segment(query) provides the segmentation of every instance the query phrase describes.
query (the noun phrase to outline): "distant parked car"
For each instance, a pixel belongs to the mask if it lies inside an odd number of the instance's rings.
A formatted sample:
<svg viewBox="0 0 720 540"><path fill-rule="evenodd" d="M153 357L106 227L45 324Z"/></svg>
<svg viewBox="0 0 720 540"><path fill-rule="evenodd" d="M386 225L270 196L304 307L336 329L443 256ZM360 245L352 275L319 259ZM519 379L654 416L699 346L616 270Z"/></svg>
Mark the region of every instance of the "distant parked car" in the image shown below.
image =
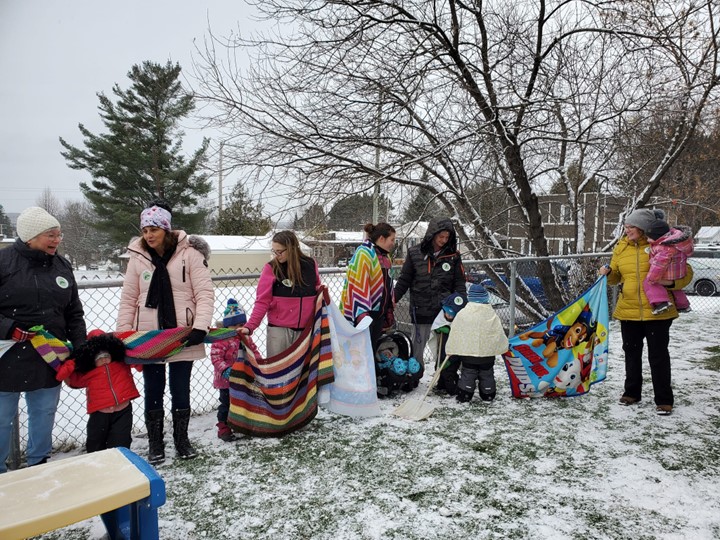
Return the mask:
<svg viewBox="0 0 720 540"><path fill-rule="evenodd" d="M476 268L472 267L467 270L465 276L466 274L466 281L470 283L481 283L485 279L487 279L487 275L485 272L481 271Z"/></svg>
<svg viewBox="0 0 720 540"><path fill-rule="evenodd" d="M338 258L337 265L339 267L346 267L348 263L348 259L346 258L340 258L339 260Z"/></svg>
<svg viewBox="0 0 720 540"><path fill-rule="evenodd" d="M522 261L518 263L517 272L520 278L538 300L546 309L550 309L550 305L540 280L536 261ZM560 280L564 287L568 287L568 269L566 265L560 261L550 261L553 267L555 272L560 278ZM497 290L497 286L492 279L486 277L479 282L487 288ZM509 280L504 273L500 273L500 277L507 286L509 284Z"/></svg>
<svg viewBox="0 0 720 540"><path fill-rule="evenodd" d="M88 270L98 270L99 268L97 264L89 264L87 267Z"/></svg>
<svg viewBox="0 0 720 540"><path fill-rule="evenodd" d="M694 293L701 296L712 296L716 294L720 291L720 259L690 257L689 262L693 268L694 276L692 282L683 290L689 293Z"/></svg>
<svg viewBox="0 0 720 540"><path fill-rule="evenodd" d="M698 245L695 245L694 253L693 254L693 258L703 258L720 259L720 244L702 244Z"/></svg>

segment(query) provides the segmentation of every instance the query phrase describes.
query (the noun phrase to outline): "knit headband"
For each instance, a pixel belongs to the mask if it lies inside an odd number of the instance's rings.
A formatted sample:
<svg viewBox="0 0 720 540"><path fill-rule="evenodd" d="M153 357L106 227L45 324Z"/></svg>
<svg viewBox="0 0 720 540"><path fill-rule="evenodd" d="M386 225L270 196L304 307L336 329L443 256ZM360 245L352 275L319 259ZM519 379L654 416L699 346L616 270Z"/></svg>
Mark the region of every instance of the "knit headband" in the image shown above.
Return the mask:
<svg viewBox="0 0 720 540"><path fill-rule="evenodd" d="M163 229L167 231L171 231L171 214L166 210L157 206L153 206L142 211L140 219L140 225L141 229L147 227L155 227Z"/></svg>

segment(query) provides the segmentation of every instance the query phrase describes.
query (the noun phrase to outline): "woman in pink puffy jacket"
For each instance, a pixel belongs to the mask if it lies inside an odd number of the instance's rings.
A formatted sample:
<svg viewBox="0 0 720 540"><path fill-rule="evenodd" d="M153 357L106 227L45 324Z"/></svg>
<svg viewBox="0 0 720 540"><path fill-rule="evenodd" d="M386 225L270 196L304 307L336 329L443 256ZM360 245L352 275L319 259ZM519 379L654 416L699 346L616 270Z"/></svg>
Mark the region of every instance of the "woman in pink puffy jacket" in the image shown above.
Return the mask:
<svg viewBox="0 0 720 540"><path fill-rule="evenodd" d="M171 211L167 203L156 201L141 213L142 237L131 241L128 250L130 257L123 285L117 323L117 331L166 329L185 326L193 328L182 351L168 360L174 442L177 456L184 459L192 458L198 455L189 440L187 433L190 415L190 380L193 362L206 356L203 340L213 320L214 290L207 262L209 247L204 239L171 229ZM165 461L164 430L164 394L166 383L166 363L155 363L144 366L143 373L145 400L145 418L148 431L149 449L148 461L153 464Z"/></svg>

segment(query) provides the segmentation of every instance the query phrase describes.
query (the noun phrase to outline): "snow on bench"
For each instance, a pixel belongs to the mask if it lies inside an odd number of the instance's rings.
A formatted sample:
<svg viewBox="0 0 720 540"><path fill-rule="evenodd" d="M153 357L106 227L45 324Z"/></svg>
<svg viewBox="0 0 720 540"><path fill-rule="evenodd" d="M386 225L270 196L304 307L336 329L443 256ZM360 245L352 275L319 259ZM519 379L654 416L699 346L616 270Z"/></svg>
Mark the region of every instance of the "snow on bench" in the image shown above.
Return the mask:
<svg viewBox="0 0 720 540"><path fill-rule="evenodd" d="M165 483L152 466L127 448L113 448L98 452L77 456L11 472L0 474L0 537L4 540L28 538L100 515L107 529L110 539L146 540L159 538L157 509L166 502Z"/></svg>

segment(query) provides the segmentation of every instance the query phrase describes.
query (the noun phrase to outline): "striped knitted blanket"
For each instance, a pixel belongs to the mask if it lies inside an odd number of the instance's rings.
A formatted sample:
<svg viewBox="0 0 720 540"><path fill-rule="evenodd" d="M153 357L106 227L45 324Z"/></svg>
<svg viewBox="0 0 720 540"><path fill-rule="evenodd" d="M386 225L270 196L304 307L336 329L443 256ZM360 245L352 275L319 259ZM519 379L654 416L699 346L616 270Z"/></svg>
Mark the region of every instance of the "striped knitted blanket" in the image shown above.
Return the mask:
<svg viewBox="0 0 720 540"><path fill-rule="evenodd" d="M329 326L326 303L322 292L316 297L316 310L314 318L302 332L300 337L289 349L273 357L263 359L250 339L243 335L242 342L245 352L245 360L234 363L230 377L230 410L227 423L233 430L247 435L261 437L280 437L307 425L317 414L317 390L319 386L333 382L333 368Z"/></svg>
<svg viewBox="0 0 720 540"><path fill-rule="evenodd" d="M65 342L56 337L49 332L45 330L43 326L36 326L29 329L36 334L30 340L31 344L47 364L56 371L58 370L63 361L69 357L72 350L72 346L69 342Z"/></svg>
<svg viewBox="0 0 720 540"><path fill-rule="evenodd" d="M192 330L190 327L180 327L172 329L145 331L128 331L116 332L112 334L122 340L126 347L126 362L132 364L142 364L159 362L176 354L184 348L183 344ZM30 328L36 334L30 340L31 344L50 367L57 371L63 361L70 357L72 350L72 343L63 341L47 331L41 325ZM212 343L236 336L236 330L223 328L212 328L205 337L204 343ZM0 349L0 356L17 343L11 340L3 340Z"/></svg>
<svg viewBox="0 0 720 540"><path fill-rule="evenodd" d="M142 331L123 331L113 332L114 336L122 340L126 347L126 363L139 364L153 363L164 360L178 353L184 348L183 344L193 329L189 327L178 327L173 329ZM211 343L236 336L236 330L224 328L211 328L204 339L204 343Z"/></svg>

